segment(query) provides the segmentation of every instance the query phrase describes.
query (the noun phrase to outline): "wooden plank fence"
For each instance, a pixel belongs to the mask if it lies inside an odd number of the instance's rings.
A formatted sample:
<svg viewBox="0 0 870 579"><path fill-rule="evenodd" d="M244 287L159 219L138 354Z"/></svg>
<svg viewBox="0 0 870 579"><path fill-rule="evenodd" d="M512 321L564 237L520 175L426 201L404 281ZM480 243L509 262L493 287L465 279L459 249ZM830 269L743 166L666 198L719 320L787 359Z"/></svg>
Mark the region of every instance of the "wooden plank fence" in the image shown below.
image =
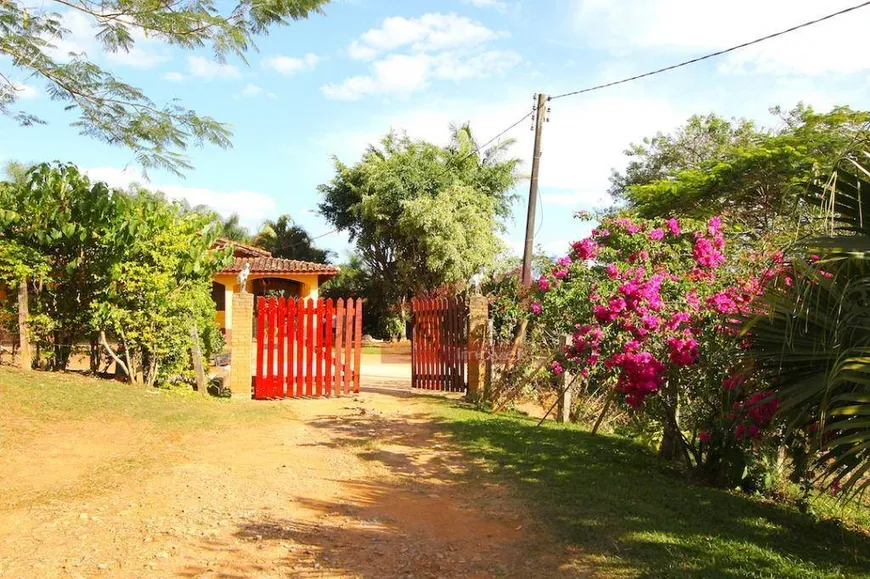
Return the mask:
<svg viewBox="0 0 870 579"><path fill-rule="evenodd" d="M415 298L411 301L413 320L412 343L412 387L421 389L460 392L466 388L467 329L468 310L464 301L457 298Z"/></svg>
<svg viewBox="0 0 870 579"><path fill-rule="evenodd" d="M310 300L259 297L257 304L257 343L254 388L254 399L263 399L334 396L359 392L360 378L362 322L362 299L326 299Z"/></svg>

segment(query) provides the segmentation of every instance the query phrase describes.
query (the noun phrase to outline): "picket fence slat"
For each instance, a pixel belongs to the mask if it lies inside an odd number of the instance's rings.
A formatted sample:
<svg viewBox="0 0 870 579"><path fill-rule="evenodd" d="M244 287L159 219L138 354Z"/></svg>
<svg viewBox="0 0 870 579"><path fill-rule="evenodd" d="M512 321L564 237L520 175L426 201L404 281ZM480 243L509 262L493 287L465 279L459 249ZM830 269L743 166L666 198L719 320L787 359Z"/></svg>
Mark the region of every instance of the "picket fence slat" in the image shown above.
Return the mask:
<svg viewBox="0 0 870 579"><path fill-rule="evenodd" d="M361 372L362 300L345 299L340 298L335 302L331 299L304 300L295 298L261 297L257 299L256 318L256 369L254 379L254 399L265 399L332 396L359 392Z"/></svg>

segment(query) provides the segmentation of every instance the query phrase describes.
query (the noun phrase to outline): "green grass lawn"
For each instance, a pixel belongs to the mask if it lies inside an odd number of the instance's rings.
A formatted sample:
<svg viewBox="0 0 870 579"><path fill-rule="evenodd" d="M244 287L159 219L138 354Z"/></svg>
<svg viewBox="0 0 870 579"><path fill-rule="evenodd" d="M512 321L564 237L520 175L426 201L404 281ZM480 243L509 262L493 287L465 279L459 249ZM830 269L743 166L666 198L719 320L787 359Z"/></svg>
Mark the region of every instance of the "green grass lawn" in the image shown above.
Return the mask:
<svg viewBox="0 0 870 579"><path fill-rule="evenodd" d="M691 484L638 444L615 436L593 435L576 427L549 424L537 429L536 421L521 417L494 416L460 408L445 408L442 412L457 441L523 497L563 541L576 547L605 576L668 577L752 577L757 578L870 577L870 514L864 506L839 511L833 500L821 500L816 506L819 511L842 516L846 522L816 519L791 508L748 496Z"/></svg>
<svg viewBox="0 0 870 579"><path fill-rule="evenodd" d="M54 420L78 420L88 418L104 418L108 420L123 420L144 421L157 433L183 433L201 429L222 430L235 425L251 425L288 416L291 411L286 405L242 404L226 399L201 396L192 392L186 393L136 386L109 380L90 378L71 373L24 372L0 367L0 418L6 418L4 428L0 429L0 445L22 434L24 430L41 426Z"/></svg>

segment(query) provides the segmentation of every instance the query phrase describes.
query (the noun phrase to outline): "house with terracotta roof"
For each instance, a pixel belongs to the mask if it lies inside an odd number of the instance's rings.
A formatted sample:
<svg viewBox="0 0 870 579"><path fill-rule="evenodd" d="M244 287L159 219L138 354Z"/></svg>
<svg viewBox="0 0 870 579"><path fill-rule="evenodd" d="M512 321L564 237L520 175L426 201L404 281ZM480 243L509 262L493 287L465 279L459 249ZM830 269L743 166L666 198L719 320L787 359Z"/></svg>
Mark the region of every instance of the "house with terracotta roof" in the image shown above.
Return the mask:
<svg viewBox="0 0 870 579"><path fill-rule="evenodd" d="M213 276L212 297L216 307L216 321L229 340L232 328L232 299L241 290L237 276L248 266L250 272L246 282L246 291L257 297L271 295L278 295L308 299L318 299L320 285L339 273L339 269L332 265L273 257L269 251L256 247L220 238L214 245L219 248L229 246L233 248L233 262Z"/></svg>

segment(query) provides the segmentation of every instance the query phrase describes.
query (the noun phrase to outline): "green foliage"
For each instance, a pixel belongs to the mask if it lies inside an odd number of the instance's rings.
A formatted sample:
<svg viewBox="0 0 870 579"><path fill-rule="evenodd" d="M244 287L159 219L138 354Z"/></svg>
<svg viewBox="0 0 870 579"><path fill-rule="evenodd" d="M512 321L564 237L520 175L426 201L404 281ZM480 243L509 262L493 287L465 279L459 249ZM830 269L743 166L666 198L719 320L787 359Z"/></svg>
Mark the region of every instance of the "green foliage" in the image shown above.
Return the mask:
<svg viewBox="0 0 870 579"><path fill-rule="evenodd" d="M48 359L48 367L56 369L65 368L74 342L89 335L89 305L104 293L109 283L110 270L125 246L133 240L136 234L135 225L124 218L129 202L128 197L113 192L103 183L93 184L72 165L55 165L43 164L31 168L23 184L7 184L0 189L0 230L5 238L24 248L46 265L40 273L49 281L32 285L39 297L31 304L32 314L44 314L52 320L52 335L41 335L52 351Z"/></svg>
<svg viewBox="0 0 870 579"><path fill-rule="evenodd" d="M220 224L220 231L219 236L228 240L244 243L250 243L251 237L249 230L240 223L240 219L238 214L234 213L224 220L216 216Z"/></svg>
<svg viewBox="0 0 870 579"><path fill-rule="evenodd" d="M721 215L734 225L753 232L768 234L772 231L793 232L796 224L794 216L808 211L802 200L803 186L813 175L829 171L846 151L864 136L865 125L870 121L870 113L837 107L826 113L817 113L810 108L800 105L785 115L778 108L771 112L781 118L781 127L775 130L759 129L746 120L730 122L714 115L692 118L672 136L659 134L640 145L633 145L626 153L632 160L624 174L613 173L610 192L640 216L645 218L680 216L700 218Z"/></svg>
<svg viewBox="0 0 870 579"><path fill-rule="evenodd" d="M177 206L167 204L160 198L144 191L133 196L128 218L136 224L136 236L123 250L111 270L111 282L105 295L91 304L92 326L95 331L108 331L119 343L127 367L134 382L142 381L147 384L164 383L188 370L191 341L191 325L196 325L203 344L203 355L207 358L223 345L214 322L214 305L211 298L211 277L225 262L229 250L214 252L211 247L217 236L217 230L206 216L181 212Z"/></svg>
<svg viewBox="0 0 870 579"><path fill-rule="evenodd" d="M28 275L31 295L29 327L43 365L51 369L65 369L73 347L84 341L96 349L97 338L102 332L121 345L123 364L130 368L132 380L155 384L181 373L188 367L192 324L196 324L206 357L221 347L221 338L214 323L214 307L210 298L212 274L226 261L229 250L219 252L209 250L218 232L212 216L193 212L181 205L167 203L162 196L138 189L127 193L90 181L72 165L45 164L32 167L21 181L0 185L0 274L6 279Z"/></svg>
<svg viewBox="0 0 870 579"><path fill-rule="evenodd" d="M266 220L257 236L253 239L253 244L270 252L275 257L321 263L329 263L335 254L331 251L317 248L309 235L304 228L295 224L289 215L282 215L276 221Z"/></svg>
<svg viewBox="0 0 870 579"><path fill-rule="evenodd" d="M22 245L12 240L0 237L0 282L11 286L29 278L34 279L41 279L48 273L48 265L42 255L33 249Z"/></svg>
<svg viewBox="0 0 870 579"><path fill-rule="evenodd" d="M774 380L776 396L782 400L782 411L788 419L791 437L805 439L821 456L807 467L823 479L827 486L847 497L870 487L870 330L870 229L864 213L870 198L870 153L850 155L828 181L813 184L808 201L820 205L827 216L824 235L801 241L790 250L795 283L772 287L764 297L768 312L750 322L747 332L757 364Z"/></svg>
<svg viewBox="0 0 870 579"><path fill-rule="evenodd" d="M217 3L212 0L169 4L145 0L107 0L99 3L54 1L36 6L17 0L0 2L0 54L10 57L13 67L27 77L43 80L51 98L78 112L80 118L72 124L84 134L107 143L131 148L142 167L158 167L177 172L190 167L182 151L192 144L212 143L222 147L229 147L230 127L209 117L200 116L172 101L162 105L156 104L139 89L124 82L90 60L87 54L56 55L55 44L70 34L63 26L63 14L56 11L67 7L69 13L83 15L94 28L95 41L108 53L132 52L139 37L155 39L183 49L210 48L221 63L230 55L241 57L254 45L254 37L267 33L270 27L285 25L319 11L326 0L244 0L234 5ZM12 117L25 126L45 121L16 107L20 90L7 76L0 75L0 113Z"/></svg>
<svg viewBox="0 0 870 579"><path fill-rule="evenodd" d="M446 148L392 133L383 138L379 147L370 146L356 165L349 166L335 160L336 175L331 182L318 188L324 197L319 210L337 229L347 231L370 278L373 293L396 309L414 295L468 280L472 275L491 264L501 249L499 219L510 212L510 191L516 183L518 160L503 158L510 141L478 153L468 124L454 129L451 142Z"/></svg>

